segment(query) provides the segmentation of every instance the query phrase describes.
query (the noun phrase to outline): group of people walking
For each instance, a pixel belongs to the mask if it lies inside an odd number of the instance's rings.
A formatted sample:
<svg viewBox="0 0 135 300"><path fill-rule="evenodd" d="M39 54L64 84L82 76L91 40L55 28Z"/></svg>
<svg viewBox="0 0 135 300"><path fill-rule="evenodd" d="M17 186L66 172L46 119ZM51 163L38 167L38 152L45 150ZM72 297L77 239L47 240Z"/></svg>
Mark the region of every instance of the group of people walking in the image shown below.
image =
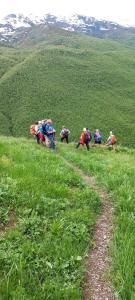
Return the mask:
<svg viewBox="0 0 135 300"><path fill-rule="evenodd" d="M30 133L33 134L36 138L38 144L42 144L53 149L55 149L55 135L56 131L53 126L52 121L51 119L47 119L43 120L36 122L30 126Z"/></svg>
<svg viewBox="0 0 135 300"><path fill-rule="evenodd" d="M53 126L52 120L50 119L45 119L47 120L43 120L36 122L30 126L30 133L33 134L36 138L38 144L42 144L50 148L55 149L55 135L56 131ZM84 128L80 136L79 142L77 143L76 148L79 148L80 145L86 145L87 150L89 151L90 147L90 143L92 139L92 135L89 129L88 128ZM68 145L69 141L70 130L64 126L62 126L62 128L60 132L60 139L62 143L65 140ZM94 133L94 144L98 144L100 145L102 143L103 137L100 130L98 129L96 129ZM116 138L114 134L113 134L111 130L108 138L107 141L108 146L114 147L113 146L116 142Z"/></svg>
<svg viewBox="0 0 135 300"><path fill-rule="evenodd" d="M86 145L88 152L90 148L90 143L92 139L92 135L89 129L88 128L84 128L81 134L80 139L77 145L76 144L76 148L79 148L80 145ZM96 129L94 133L94 144L99 144L99 146L102 142L103 137L100 130L98 129ZM113 134L111 130L108 138L107 141L108 146L114 147L113 146L116 142L116 138L114 134Z"/></svg>

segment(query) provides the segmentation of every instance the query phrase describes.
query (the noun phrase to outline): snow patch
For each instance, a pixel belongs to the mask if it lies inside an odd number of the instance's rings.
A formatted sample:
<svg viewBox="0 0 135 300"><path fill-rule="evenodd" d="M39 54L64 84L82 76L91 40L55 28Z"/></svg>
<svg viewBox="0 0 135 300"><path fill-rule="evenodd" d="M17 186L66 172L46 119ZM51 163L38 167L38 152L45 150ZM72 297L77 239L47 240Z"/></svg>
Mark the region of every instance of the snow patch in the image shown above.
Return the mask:
<svg viewBox="0 0 135 300"><path fill-rule="evenodd" d="M110 28L106 28L101 26L100 29L100 30L104 31L108 31L109 29Z"/></svg>

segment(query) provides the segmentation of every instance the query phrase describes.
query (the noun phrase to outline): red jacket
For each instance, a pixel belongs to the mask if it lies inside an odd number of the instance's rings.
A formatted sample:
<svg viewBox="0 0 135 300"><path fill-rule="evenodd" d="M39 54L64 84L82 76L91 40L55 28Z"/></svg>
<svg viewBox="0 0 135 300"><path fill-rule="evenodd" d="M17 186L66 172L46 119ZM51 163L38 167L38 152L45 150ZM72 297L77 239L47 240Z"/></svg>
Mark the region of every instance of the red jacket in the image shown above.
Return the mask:
<svg viewBox="0 0 135 300"><path fill-rule="evenodd" d="M82 144L83 146L84 142L84 133L83 131L80 137L80 144Z"/></svg>

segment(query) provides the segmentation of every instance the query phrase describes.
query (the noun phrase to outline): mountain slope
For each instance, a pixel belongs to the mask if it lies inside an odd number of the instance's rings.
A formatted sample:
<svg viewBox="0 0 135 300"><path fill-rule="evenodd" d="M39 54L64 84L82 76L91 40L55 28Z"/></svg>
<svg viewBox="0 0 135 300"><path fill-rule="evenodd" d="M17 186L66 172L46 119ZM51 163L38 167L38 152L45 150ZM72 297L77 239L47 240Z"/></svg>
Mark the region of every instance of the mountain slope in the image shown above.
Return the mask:
<svg viewBox="0 0 135 300"><path fill-rule="evenodd" d="M119 142L126 144L135 145L135 139L134 134L135 126L134 122L135 108L135 99L134 101L135 89L134 81L135 73L135 55L133 51L124 49L116 43L103 41L98 39L69 35L63 37L57 33L57 39L54 33L55 40L51 39L51 45L44 48L35 50L31 56L31 49L27 55L27 60L8 71L0 82L1 101L1 115L2 125L1 134L28 135L29 126L33 121L49 117L53 118L59 136L59 129L63 123L71 129L71 139L78 139L80 132L84 126L88 126L93 130L99 127L103 132L105 140L109 130L112 128L118 137ZM65 40L66 47L56 42L61 40ZM57 45L53 47L53 42Z"/></svg>
<svg viewBox="0 0 135 300"><path fill-rule="evenodd" d="M128 27L120 25L114 22L103 20L98 20L92 17L81 15L73 15L67 18L63 17L60 17L49 14L40 17L29 15L31 16L24 16L20 14L18 15L14 14L10 14L0 21L0 42L5 44L16 45L16 36L18 36L18 40L22 38L22 36L26 36L29 34L29 30L34 27L38 25L44 25L42 26L52 25L59 28L69 31L83 34L93 36L104 39L110 39L118 41L124 45L134 47L135 45L135 27Z"/></svg>

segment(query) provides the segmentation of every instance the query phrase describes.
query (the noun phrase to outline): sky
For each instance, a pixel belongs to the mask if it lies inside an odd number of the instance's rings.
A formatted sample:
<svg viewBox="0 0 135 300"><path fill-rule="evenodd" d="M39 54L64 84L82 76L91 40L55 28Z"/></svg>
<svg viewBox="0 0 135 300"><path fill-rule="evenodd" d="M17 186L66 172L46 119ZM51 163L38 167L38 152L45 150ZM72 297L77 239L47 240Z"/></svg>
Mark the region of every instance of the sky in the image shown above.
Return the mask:
<svg viewBox="0 0 135 300"><path fill-rule="evenodd" d="M64 16L69 16L75 14L82 14L87 16L91 16L100 19L104 19L117 22L124 25L135 25L135 0L67 0L69 1L63 0L1 0L0 9L0 17L3 17L11 13L21 13L27 15L32 14L37 16L41 16L47 13L50 13L55 15Z"/></svg>

